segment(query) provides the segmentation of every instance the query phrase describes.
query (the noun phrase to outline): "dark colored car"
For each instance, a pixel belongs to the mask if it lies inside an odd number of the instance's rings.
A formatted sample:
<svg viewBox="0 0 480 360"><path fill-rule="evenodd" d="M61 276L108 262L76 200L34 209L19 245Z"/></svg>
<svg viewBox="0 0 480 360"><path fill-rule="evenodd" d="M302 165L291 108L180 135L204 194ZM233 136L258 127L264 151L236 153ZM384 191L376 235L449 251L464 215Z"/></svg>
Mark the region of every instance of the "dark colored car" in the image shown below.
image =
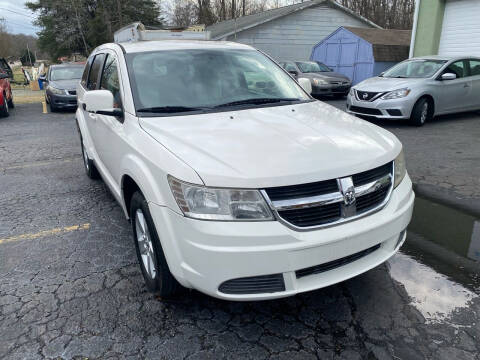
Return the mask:
<svg viewBox="0 0 480 360"><path fill-rule="evenodd" d="M327 66L321 62L309 61L285 61L279 63L283 68L297 78L306 78L310 79L312 87L312 95L315 96L332 95L336 97L343 97L347 95L351 86L351 80L346 76L342 74L334 72Z"/></svg>
<svg viewBox="0 0 480 360"><path fill-rule="evenodd" d="M14 107L13 98L9 77L8 73L2 69L0 69L0 117L5 117L9 116L9 109Z"/></svg>
<svg viewBox="0 0 480 360"><path fill-rule="evenodd" d="M84 65L82 64L62 64L60 65L54 65L50 66L46 77L44 81L45 83L45 92L46 102L49 104L51 112L61 109L75 109L77 105L76 87L82 76Z"/></svg>

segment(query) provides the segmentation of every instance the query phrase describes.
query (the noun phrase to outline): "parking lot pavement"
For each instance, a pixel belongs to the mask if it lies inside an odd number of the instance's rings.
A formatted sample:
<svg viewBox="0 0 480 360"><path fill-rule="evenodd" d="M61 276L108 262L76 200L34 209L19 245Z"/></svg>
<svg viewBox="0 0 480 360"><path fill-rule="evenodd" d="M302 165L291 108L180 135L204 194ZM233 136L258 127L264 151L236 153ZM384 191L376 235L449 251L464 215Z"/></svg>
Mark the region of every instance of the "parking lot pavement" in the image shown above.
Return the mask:
<svg viewBox="0 0 480 360"><path fill-rule="evenodd" d="M427 194L444 199L456 200L480 214L480 112L443 116L436 118L420 128L412 127L405 121L378 120L372 119L370 121L387 129L395 134L404 145L408 171L413 181L417 186L417 191L423 191ZM346 99L332 100L326 98L322 100L342 110L346 110Z"/></svg>
<svg viewBox="0 0 480 360"><path fill-rule="evenodd" d="M239 303L217 300L193 291L185 291L176 298L167 301L156 298L146 291L136 259L129 225L118 206L101 181L90 181L84 173L73 113L41 114L41 104L16 106L10 117L0 120L0 359L158 359L272 358L277 359L480 359L480 280L460 267L449 267L431 255L426 256L407 244L418 235L411 234L403 251L387 263L358 277L334 286L282 300ZM425 149L423 131L430 131L428 125L422 129L389 126L395 131L412 144ZM412 177L428 179L428 172L417 175L412 149L407 149ZM470 137L467 125L475 121L466 119L464 127L440 125L460 137L462 127ZM437 134L436 143L448 143L452 133ZM447 164L448 156L444 156L443 166L462 170L461 164ZM471 161L472 155L464 153L465 161ZM441 154L432 155L436 160Z"/></svg>

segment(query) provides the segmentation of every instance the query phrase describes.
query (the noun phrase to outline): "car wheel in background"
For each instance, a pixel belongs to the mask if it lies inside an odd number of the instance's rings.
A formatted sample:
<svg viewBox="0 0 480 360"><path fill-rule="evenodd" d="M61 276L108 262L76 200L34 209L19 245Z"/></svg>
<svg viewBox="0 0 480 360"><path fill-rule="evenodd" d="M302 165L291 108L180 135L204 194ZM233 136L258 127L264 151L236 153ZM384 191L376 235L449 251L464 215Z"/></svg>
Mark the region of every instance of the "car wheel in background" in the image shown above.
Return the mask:
<svg viewBox="0 0 480 360"><path fill-rule="evenodd" d="M81 144L82 156L87 176L92 179L96 179L100 178L98 171L93 161L94 160L89 159L88 155L84 146L82 137L80 137Z"/></svg>
<svg viewBox="0 0 480 360"><path fill-rule="evenodd" d="M413 108L410 119L411 124L417 126L422 126L431 119L432 111L433 110L431 102L426 98L420 98L416 103Z"/></svg>
<svg viewBox="0 0 480 360"><path fill-rule="evenodd" d="M132 196L130 208L130 215L137 256L146 285L149 291L154 292L163 297L167 297L175 294L179 290L180 285L173 276L170 271L158 236L149 210L147 201L141 193L137 191Z"/></svg>
<svg viewBox="0 0 480 360"><path fill-rule="evenodd" d="M8 117L9 115L9 109L7 100L5 94L3 97L3 103L1 107L0 108L0 117Z"/></svg>
<svg viewBox="0 0 480 360"><path fill-rule="evenodd" d="M15 107L13 100L13 93L12 96L10 100L8 102L8 107L11 109Z"/></svg>

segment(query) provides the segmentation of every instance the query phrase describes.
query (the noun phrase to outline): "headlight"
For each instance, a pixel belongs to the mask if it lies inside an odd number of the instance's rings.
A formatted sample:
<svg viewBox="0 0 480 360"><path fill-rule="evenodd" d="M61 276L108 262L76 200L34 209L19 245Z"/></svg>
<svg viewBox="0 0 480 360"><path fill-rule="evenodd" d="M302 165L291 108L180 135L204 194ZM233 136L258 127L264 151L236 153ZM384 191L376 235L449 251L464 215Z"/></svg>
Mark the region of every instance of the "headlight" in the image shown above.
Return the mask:
<svg viewBox="0 0 480 360"><path fill-rule="evenodd" d="M313 78L312 80L314 85L326 85L329 83L326 80L318 78Z"/></svg>
<svg viewBox="0 0 480 360"><path fill-rule="evenodd" d="M406 174L406 164L404 156L403 149L394 161L394 188L396 188L401 182L405 176Z"/></svg>
<svg viewBox="0 0 480 360"><path fill-rule="evenodd" d="M402 88L404 89L400 89L392 91L391 91L381 97L381 99L385 100L392 99L396 99L405 97L409 94L411 90L407 88Z"/></svg>
<svg viewBox="0 0 480 360"><path fill-rule="evenodd" d="M59 95L63 95L65 94L65 90L63 89L59 89L52 86L49 86L46 88L54 94Z"/></svg>
<svg viewBox="0 0 480 360"><path fill-rule="evenodd" d="M274 220L273 216L266 202L261 194L258 190L245 190L235 189L213 188L187 183L181 181L169 175L168 180L175 199L185 216L197 219L210 220L231 221Z"/></svg>

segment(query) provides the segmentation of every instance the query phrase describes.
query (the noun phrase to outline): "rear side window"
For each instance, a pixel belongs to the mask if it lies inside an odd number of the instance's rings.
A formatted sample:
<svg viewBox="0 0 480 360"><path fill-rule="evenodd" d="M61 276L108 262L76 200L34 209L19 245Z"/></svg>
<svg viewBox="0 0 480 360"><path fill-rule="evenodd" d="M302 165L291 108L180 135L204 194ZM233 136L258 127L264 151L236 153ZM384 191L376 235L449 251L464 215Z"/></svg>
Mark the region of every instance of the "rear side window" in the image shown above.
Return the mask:
<svg viewBox="0 0 480 360"><path fill-rule="evenodd" d="M93 61L93 57L90 57L87 61L87 62L84 69L81 80L81 85L85 88L87 87L87 83L89 70Z"/></svg>
<svg viewBox="0 0 480 360"><path fill-rule="evenodd" d="M470 75L472 76L476 76L480 75L480 60L471 60L469 61L470 65Z"/></svg>
<svg viewBox="0 0 480 360"><path fill-rule="evenodd" d="M89 90L93 90L97 89L98 80L103 67L105 56L104 54L100 54L96 55L90 70L88 78L87 89Z"/></svg>
<svg viewBox="0 0 480 360"><path fill-rule="evenodd" d="M283 66L285 70L290 72L291 71L297 71L296 67L291 63L285 63L284 66Z"/></svg>

